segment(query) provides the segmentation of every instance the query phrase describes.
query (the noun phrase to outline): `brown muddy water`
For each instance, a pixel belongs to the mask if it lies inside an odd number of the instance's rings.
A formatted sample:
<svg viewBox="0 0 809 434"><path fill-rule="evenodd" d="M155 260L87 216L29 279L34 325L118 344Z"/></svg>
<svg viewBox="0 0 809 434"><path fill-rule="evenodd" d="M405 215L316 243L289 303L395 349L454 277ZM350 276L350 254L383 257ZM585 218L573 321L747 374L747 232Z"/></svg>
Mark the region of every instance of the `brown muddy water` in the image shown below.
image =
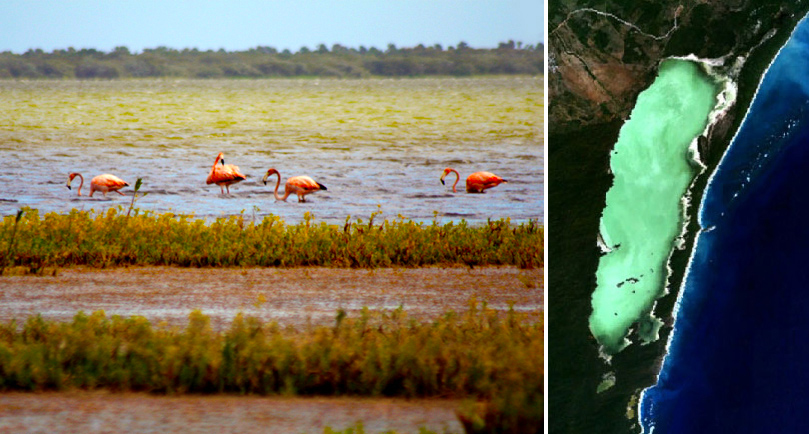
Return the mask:
<svg viewBox="0 0 809 434"><path fill-rule="evenodd" d="M210 316L213 329L225 330L238 313L255 317L265 322L276 321L281 325L304 327L308 325L333 325L338 309L343 309L351 317L357 317L364 306L374 311L392 311L401 306L411 318L426 320L436 319L450 310L460 313L466 311L472 298L487 302L490 308L505 311L511 306L517 311L542 316L544 294L543 269L523 270L511 267L441 268L396 268L367 270L307 267L287 269L263 268L235 269L205 269L162 267L135 267L104 270L76 268L58 270L57 276L0 276L0 322L16 319L20 325L28 316L40 314L43 318L62 321L70 320L78 311L91 312L103 309L107 315L144 316L152 322L181 327L187 324L189 315L195 308Z"/></svg>
<svg viewBox="0 0 809 434"><path fill-rule="evenodd" d="M422 400L349 398L295 398L240 396L157 396L140 393L120 393L72 391L57 393L0 393L0 433L234 433L321 434L327 426L339 431L353 426L361 420L366 433L376 433L394 430L398 433L417 433L420 426L436 432L459 433L464 432L454 413L460 403L443 400Z"/></svg>
<svg viewBox="0 0 809 434"><path fill-rule="evenodd" d="M10 215L23 206L64 213L72 209L97 210L129 205L129 199L116 195L87 197L90 177L109 172L132 184L143 177L142 191L149 194L136 204L140 209L161 213L191 214L205 219L244 213L259 218L272 212L291 224L300 221L307 210L318 220L339 224L349 216L365 219L381 209L383 218L403 217L417 221L467 221L475 225L490 219L511 218L513 222L543 219L543 100L542 77L496 77L492 78L387 80L379 79L339 80L208 80L24 81L0 80L0 151L7 165L0 175L0 215ZM329 188L308 196L308 203L277 202L260 179L273 166L284 178L306 174ZM225 152L225 163L238 165L248 179L230 188L231 196L221 196L219 187L204 182L218 152ZM482 194L466 194L463 186L466 176L477 171L490 171L510 181ZM438 180L447 165L458 170L462 176L457 195ZM85 175L84 197L76 197L77 179L71 192L65 186L68 174L75 171ZM131 197L132 186L122 191Z"/></svg>

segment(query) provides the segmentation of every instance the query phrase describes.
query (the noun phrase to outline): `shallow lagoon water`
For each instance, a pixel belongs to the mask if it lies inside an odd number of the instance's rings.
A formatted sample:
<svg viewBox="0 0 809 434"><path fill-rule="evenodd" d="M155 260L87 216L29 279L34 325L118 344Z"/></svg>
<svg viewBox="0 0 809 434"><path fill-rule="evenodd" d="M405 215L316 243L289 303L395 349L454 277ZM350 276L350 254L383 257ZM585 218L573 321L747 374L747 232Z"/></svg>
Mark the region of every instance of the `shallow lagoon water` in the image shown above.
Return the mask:
<svg viewBox="0 0 809 434"><path fill-rule="evenodd" d="M683 199L699 167L689 149L707 125L709 115L717 103L718 86L693 62L682 60L668 60L661 65L659 75L652 85L640 95L629 121L624 124L610 159L610 167L614 174L614 182L606 196L606 204L600 223L600 235L606 252L600 259L596 274L597 285L592 298L593 311L589 319L590 331L608 354L615 354L630 343L626 337L632 324L639 324L640 334L645 342L656 340L660 322L651 315L655 301L665 293L668 259L682 231L685 212Z"/></svg>
<svg viewBox="0 0 809 434"><path fill-rule="evenodd" d="M311 212L316 220L341 224L347 217L367 219L373 212L382 211L381 218L406 218L418 221L466 221L477 225L489 219L511 218L512 222L542 220L543 196L542 77L505 77L497 78L385 80L148 80L83 82L79 81L1 81L0 88L5 100L0 105L0 150L7 165L0 175L0 214L9 215L25 205L46 212L68 212L71 208L100 211L117 206L129 207L133 187L124 188L127 198L117 195L87 197L90 177L111 172L133 185L138 176L144 179L141 191L149 193L135 205L142 210L190 214L206 219L243 213L260 218L272 212L291 224L302 220L305 212ZM308 196L307 203L298 203L294 196L286 202L276 202L271 192L275 184L262 185L261 179L269 167L277 168L285 181L290 176L308 175L329 188ZM225 162L239 166L248 180L230 187L231 196L222 196L218 186L204 184L217 152L225 152ZM480 196L463 192L464 177L484 169L510 180ZM457 195L438 180L447 165L458 170L462 177ZM74 170L85 175L84 197L76 197L77 178L71 191L66 188L67 175Z"/></svg>

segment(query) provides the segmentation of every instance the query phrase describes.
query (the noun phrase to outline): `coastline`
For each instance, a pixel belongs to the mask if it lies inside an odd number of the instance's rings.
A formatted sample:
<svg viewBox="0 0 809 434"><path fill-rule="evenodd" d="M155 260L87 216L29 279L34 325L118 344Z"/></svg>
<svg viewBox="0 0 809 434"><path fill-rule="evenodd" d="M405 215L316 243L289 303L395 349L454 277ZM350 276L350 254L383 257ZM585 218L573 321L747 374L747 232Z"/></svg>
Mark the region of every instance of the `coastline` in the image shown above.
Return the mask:
<svg viewBox="0 0 809 434"><path fill-rule="evenodd" d="M785 36L777 34L758 45L749 53L739 73L737 84L738 93L734 106L729 109L727 115L710 126L710 131L705 142L705 149L701 154L706 156L705 169L702 174L696 177L690 189L692 195L691 199L700 204L695 214L697 218L691 218L686 226L685 247L681 250L673 249L669 265L672 271L670 277L672 281L670 287L675 288L674 297L669 296L657 300L662 305L659 318L663 319L668 326L664 331L665 336L661 341L665 342L665 347L656 359L653 379L634 394L633 398L637 404L635 415L637 423L643 412L644 393L657 384L666 357L670 350L670 343L674 333L674 320L679 309L683 292L683 286L687 279L700 234L712 230L702 226L702 206L707 191L721 162L729 152L730 148L746 119L765 76L777 57L793 35L799 23L809 17L808 11L802 18L798 19ZM773 54L766 59L766 65L759 74L755 74L756 85L752 91L742 83L751 80L749 67L756 69L765 59L757 59L774 50ZM714 142L715 136L726 136L731 133L729 137ZM644 432L639 422L636 427L641 429L635 432ZM665 305L669 305L668 312L664 314L666 309ZM777 50L772 45L777 43ZM708 176L702 176L708 171Z"/></svg>
<svg viewBox="0 0 809 434"><path fill-rule="evenodd" d="M704 193L710 186L718 164L709 175L708 182L704 190L698 192L694 190L698 180L705 173L708 168L703 162L698 148L698 143L701 138L708 138L712 130L724 120L730 111L735 105L738 92L738 85L733 79L733 73L729 76L717 74L707 69L707 74L715 79L717 83L723 86L717 96L718 102L715 108L709 115L710 120L702 134L693 140L693 159L701 167L693 179L682 199L683 205L683 226L677 243L671 251L666 263L668 273L666 279L666 294L670 294L668 282L675 272L671 267L671 261L675 250L686 250L687 241L690 223L694 220L702 227L700 223L700 214L704 197ZM693 248L688 249L688 263L683 272L683 282L687 279L691 264L699 239L699 231L695 236ZM676 289L676 299L670 317L676 319L683 290L682 285ZM687 58L686 59L699 63L705 70L711 66L711 59ZM672 333L666 341L665 351L661 359L664 360L669 351L670 340L676 328L672 324ZM697 208L691 211L695 192L702 197ZM730 148L729 145L723 153L723 159ZM738 129L730 142L731 144L738 133ZM726 94L730 96L726 99L721 98ZM643 392L640 397L642 402ZM654 305L651 311L654 312ZM766 73L766 69L761 81Z"/></svg>
<svg viewBox="0 0 809 434"><path fill-rule="evenodd" d="M659 361L660 367L653 383L641 391L638 398L637 413L640 418L650 416L646 407L649 392L659 384L661 376L665 373L672 346L677 337L677 320L686 295L686 284L690 279L695 258L702 240L702 235L712 232L715 227L711 222L706 222L706 208L708 204L708 191L714 186L716 177L726 159L736 145L736 139L743 131L743 127L752 121L748 119L752 108L758 97L769 72L784 49L792 39L801 24L809 18L809 12L796 22L789 35L773 56L760 76L756 87L740 121L736 122L737 126L715 165L713 165L704 185L698 192L700 198L696 221L697 229L693 236L693 245L688 250L688 259L683 269L681 281L676 292L676 297L670 316L672 323L670 334L666 340L665 350ZM651 419L641 425L641 432L647 432L644 428L649 424L649 432L654 432L655 425ZM742 184L740 188L744 189L746 185Z"/></svg>

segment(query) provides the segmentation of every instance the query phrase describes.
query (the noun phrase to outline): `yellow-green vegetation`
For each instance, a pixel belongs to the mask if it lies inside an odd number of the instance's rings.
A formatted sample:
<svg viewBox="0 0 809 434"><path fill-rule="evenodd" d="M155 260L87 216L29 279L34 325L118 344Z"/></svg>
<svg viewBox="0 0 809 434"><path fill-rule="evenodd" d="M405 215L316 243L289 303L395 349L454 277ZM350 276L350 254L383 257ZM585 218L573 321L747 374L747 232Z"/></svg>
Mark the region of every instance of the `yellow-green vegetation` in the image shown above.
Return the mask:
<svg viewBox="0 0 809 434"><path fill-rule="evenodd" d="M512 225L508 219L493 221L476 228L465 223L425 224L402 219L374 221L375 213L368 222L347 218L343 226L317 222L309 212L299 224L290 225L272 214L256 222L242 214L209 222L191 217L137 211L129 217L120 206L101 213L74 210L68 214L49 213L41 217L36 210L26 209L23 216L6 216L0 224L0 267L22 266L39 273L46 267L81 265L97 267L136 265L219 266L283 266L377 267L441 265L511 265L527 268L543 266L543 228L534 222Z"/></svg>
<svg viewBox="0 0 809 434"><path fill-rule="evenodd" d="M267 155L293 151L303 146L310 150L320 148L357 150L369 146L392 146L422 149L459 150L470 156L470 143L518 143L534 146L542 146L543 116L543 89L541 77L498 77L485 78L397 80L381 79L351 80L136 80L80 82L74 81L22 81L0 80L0 145L13 149L23 143L27 151L55 146L68 155L75 155L70 146L81 145L83 153L74 156L84 158L96 148L143 155L162 154L167 150L186 149L193 157L203 147L207 166L225 143L236 143L245 154Z"/></svg>
<svg viewBox="0 0 809 434"><path fill-rule="evenodd" d="M106 316L104 312L78 313L71 322L48 321L39 316L30 317L21 328L13 321L0 326L0 390L58 390L77 388L168 393L211 393L439 397L474 400L482 403L461 411L472 427L495 423L504 428L518 424L541 426L543 399L543 325L516 311L498 312L470 300L468 311L462 314L448 313L433 322L417 322L400 309L387 313L364 312L354 319L339 311L333 326L312 327L299 330L238 315L226 332L213 332L208 317L197 311L191 313L186 329L153 326L143 317Z"/></svg>

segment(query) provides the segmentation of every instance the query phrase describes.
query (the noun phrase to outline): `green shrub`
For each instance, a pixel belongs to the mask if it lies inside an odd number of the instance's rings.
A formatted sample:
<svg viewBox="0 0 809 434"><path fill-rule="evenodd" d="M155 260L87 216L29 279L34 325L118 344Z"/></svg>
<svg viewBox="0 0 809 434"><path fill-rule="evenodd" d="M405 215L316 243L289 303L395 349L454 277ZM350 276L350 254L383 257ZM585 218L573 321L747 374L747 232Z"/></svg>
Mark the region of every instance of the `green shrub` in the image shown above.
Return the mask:
<svg viewBox="0 0 809 434"><path fill-rule="evenodd" d="M26 209L23 218L16 224L14 216L7 216L0 223L0 264L10 267L21 266L40 271L45 267L80 265L99 267L135 265L220 266L283 266L375 267L445 265L510 265L525 268L543 267L543 230L535 221L513 226L508 219L493 221L481 227L469 226L465 221L443 225L416 223L402 218L377 222L374 214L368 223L347 218L343 226L318 222L307 212L304 221L290 226L277 216L269 215L259 222L248 221L243 214L208 222L191 217L137 211L130 218L120 206L101 213L74 210L68 214L49 213L41 217L37 210Z"/></svg>
<svg viewBox="0 0 809 434"><path fill-rule="evenodd" d="M48 321L39 316L30 317L20 329L14 321L0 326L0 390L59 390L69 388L102 388L169 393L215 393L313 395L346 395L467 398L488 401L506 418L513 417L509 412L543 394L543 324L529 321L525 315L511 311L502 314L472 302L464 315L449 313L434 322L418 323L400 309L389 313L370 313L366 308L358 319L339 314L335 326L296 330L237 315L227 332L213 332L208 317L197 311L191 313L186 328L157 328L141 317L107 317L102 310L89 315L79 312L71 322Z"/></svg>

